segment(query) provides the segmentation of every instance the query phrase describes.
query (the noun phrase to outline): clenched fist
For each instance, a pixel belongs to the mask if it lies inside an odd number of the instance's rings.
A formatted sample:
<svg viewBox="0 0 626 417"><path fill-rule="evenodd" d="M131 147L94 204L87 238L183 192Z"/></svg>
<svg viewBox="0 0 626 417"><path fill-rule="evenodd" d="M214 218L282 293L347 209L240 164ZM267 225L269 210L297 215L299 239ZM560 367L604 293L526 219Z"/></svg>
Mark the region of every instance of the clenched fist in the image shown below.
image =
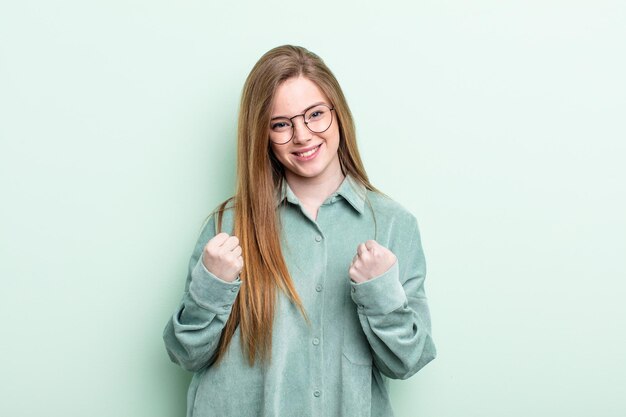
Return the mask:
<svg viewBox="0 0 626 417"><path fill-rule="evenodd" d="M396 261L396 256L388 249L379 244L374 240L369 240L358 245L356 257L354 257L348 272L352 281L359 283L370 280L386 272Z"/></svg>
<svg viewBox="0 0 626 417"><path fill-rule="evenodd" d="M226 233L222 232L210 239L204 248L202 256L202 260L203 264L207 270L217 277L225 281L230 282L234 281L238 276L244 265L242 256L242 250L239 244L239 239L235 236L231 236Z"/></svg>

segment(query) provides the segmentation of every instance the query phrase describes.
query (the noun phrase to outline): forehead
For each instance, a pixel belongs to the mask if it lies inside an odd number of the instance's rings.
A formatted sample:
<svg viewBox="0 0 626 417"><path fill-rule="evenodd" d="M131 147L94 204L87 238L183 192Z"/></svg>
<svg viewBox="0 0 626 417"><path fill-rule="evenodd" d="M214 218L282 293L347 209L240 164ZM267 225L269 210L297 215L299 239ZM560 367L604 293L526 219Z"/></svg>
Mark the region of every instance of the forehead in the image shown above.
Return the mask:
<svg viewBox="0 0 626 417"><path fill-rule="evenodd" d="M313 104L320 102L329 103L328 99L319 87L312 81L303 77L295 77L286 80L279 85L275 93L272 104L271 117L282 116L286 116L300 113Z"/></svg>

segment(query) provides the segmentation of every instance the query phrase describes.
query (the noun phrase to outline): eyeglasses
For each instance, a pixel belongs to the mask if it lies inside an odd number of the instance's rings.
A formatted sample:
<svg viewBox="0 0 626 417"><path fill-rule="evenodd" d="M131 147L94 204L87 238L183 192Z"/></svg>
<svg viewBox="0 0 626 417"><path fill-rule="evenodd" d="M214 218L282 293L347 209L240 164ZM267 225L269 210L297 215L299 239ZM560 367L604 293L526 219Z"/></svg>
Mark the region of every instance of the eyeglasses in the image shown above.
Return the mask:
<svg viewBox="0 0 626 417"><path fill-rule="evenodd" d="M331 125L333 120L332 111L336 109L325 104L317 104L306 109L304 113L294 116L290 118L282 117L275 118L270 121L270 130L269 137L272 142L276 144L285 144L293 139L295 130L293 121L296 117L303 116L304 123L308 130L314 133L322 133L327 130Z"/></svg>

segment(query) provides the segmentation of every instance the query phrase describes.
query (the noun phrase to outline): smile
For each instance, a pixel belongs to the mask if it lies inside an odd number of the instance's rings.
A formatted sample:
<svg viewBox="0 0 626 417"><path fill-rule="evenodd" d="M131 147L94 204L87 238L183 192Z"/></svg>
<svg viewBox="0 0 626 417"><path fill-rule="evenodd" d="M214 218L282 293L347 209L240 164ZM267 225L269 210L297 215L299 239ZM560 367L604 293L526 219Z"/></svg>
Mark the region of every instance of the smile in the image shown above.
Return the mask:
<svg viewBox="0 0 626 417"><path fill-rule="evenodd" d="M321 144L317 146L304 152L293 152L293 154L301 160L309 160L315 157L320 149L322 144Z"/></svg>

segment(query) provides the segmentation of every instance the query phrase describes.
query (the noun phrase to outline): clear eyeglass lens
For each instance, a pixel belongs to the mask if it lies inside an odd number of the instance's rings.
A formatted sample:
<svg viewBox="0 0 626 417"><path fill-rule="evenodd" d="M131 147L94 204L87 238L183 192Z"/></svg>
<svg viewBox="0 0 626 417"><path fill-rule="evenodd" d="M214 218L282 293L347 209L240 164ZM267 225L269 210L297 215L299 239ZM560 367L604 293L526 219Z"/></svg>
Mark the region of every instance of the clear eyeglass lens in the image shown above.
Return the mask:
<svg viewBox="0 0 626 417"><path fill-rule="evenodd" d="M308 128L312 131L318 133L325 131L330 125L332 118L332 116L330 108L324 105L320 105L308 110L305 114L305 119L306 119Z"/></svg>
<svg viewBox="0 0 626 417"><path fill-rule="evenodd" d="M288 142L291 138L293 134L293 129L291 120L284 118L286 119L276 119L272 121L270 129L270 139L274 142L279 144Z"/></svg>

